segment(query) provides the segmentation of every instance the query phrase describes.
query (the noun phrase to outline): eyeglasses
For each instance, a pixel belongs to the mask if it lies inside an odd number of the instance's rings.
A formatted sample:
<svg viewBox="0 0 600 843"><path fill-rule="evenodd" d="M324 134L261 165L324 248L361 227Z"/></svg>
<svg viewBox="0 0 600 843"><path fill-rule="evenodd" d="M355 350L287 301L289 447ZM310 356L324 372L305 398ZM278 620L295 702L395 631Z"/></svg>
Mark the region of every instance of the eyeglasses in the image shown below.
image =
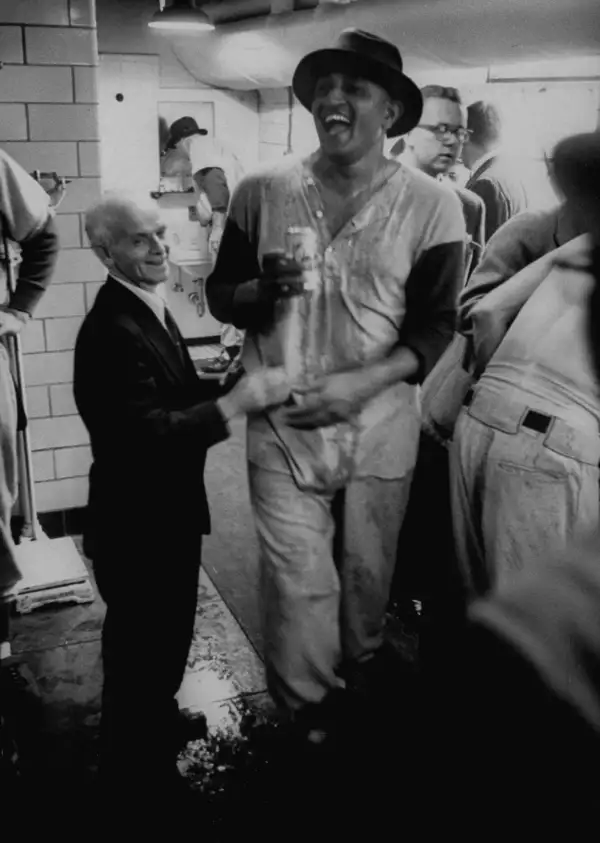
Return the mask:
<svg viewBox="0 0 600 843"><path fill-rule="evenodd" d="M419 127L427 130L433 133L437 140L442 141L450 134L455 136L460 143L466 142L472 131L462 127L453 127L447 124L429 125L423 124L419 124Z"/></svg>

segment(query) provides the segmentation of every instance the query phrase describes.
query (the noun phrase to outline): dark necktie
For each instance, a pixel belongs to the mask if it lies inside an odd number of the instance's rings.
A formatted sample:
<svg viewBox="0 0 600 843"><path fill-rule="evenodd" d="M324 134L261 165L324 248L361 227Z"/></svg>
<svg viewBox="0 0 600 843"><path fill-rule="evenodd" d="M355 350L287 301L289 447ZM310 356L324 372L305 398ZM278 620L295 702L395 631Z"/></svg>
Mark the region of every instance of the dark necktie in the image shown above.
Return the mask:
<svg viewBox="0 0 600 843"><path fill-rule="evenodd" d="M180 332L172 315L167 307L165 306L164 316L165 318L165 324L170 337L175 345L180 357L183 357L183 352L181 346Z"/></svg>

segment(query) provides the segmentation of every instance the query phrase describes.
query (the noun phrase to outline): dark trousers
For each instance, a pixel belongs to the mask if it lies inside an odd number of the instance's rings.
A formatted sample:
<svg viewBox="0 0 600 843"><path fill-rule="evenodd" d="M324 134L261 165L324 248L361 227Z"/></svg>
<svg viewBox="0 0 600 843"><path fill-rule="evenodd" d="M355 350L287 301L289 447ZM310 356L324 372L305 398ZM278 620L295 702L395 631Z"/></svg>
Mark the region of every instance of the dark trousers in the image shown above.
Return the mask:
<svg viewBox="0 0 600 843"><path fill-rule="evenodd" d="M107 606L102 636L102 649L104 676L101 734L101 769L106 779L119 779L123 773L130 778L133 766L138 777L156 778L174 772L177 749L175 732L178 709L175 697L183 678L193 634L197 603L201 542L197 541L190 547L174 541L171 548L158 542L154 548L138 549L133 558L131 549L122 547L111 554L95 555L94 568L99 591Z"/></svg>
<svg viewBox="0 0 600 843"><path fill-rule="evenodd" d="M412 483L409 501L399 540L397 566L393 592L395 599L417 598L423 602L423 618L421 633L421 653L424 658L433 657L438 647L443 645L454 626L462 620L464 609L464 592L456 564L450 496L448 450L423 431L420 439L419 452Z"/></svg>

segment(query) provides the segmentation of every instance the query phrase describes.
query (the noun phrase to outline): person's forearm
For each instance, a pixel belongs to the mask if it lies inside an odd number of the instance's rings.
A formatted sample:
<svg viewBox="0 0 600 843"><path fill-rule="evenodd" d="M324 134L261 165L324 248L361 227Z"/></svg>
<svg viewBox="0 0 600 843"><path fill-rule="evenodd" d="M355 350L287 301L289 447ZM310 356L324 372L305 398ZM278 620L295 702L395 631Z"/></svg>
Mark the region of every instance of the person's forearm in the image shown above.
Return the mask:
<svg viewBox="0 0 600 843"><path fill-rule="evenodd" d="M360 370L364 379L366 398L374 397L397 383L409 381L414 377L421 367L421 361L417 353L405 346L399 346L387 357L367 365Z"/></svg>

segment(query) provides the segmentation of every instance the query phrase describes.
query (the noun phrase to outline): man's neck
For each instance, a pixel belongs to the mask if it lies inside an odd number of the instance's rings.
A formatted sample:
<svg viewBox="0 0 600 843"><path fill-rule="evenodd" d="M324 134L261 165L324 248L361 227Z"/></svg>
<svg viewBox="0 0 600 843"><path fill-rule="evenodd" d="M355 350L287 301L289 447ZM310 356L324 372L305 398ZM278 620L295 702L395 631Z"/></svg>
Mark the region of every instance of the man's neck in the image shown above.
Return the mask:
<svg viewBox="0 0 600 843"><path fill-rule="evenodd" d="M473 172L485 163L497 153L497 148L491 148L487 150L480 149L481 151L477 158L471 167L471 172Z"/></svg>
<svg viewBox="0 0 600 843"><path fill-rule="evenodd" d="M122 273L115 269L110 269L110 275L116 279L124 283L137 288L147 293L157 295L162 298L161 291L162 285L158 285L138 280L132 280L128 278Z"/></svg>
<svg viewBox="0 0 600 843"><path fill-rule="evenodd" d="M347 163L329 158L320 149L316 154L313 166L314 171L318 178L327 186L340 191L342 193L354 190L362 185L366 186L372 183L387 161L380 146L372 148L369 152L358 161Z"/></svg>
<svg viewBox="0 0 600 843"><path fill-rule="evenodd" d="M412 168L420 171L433 178L437 178L437 174L420 164L413 150L406 148L399 159L402 163Z"/></svg>

